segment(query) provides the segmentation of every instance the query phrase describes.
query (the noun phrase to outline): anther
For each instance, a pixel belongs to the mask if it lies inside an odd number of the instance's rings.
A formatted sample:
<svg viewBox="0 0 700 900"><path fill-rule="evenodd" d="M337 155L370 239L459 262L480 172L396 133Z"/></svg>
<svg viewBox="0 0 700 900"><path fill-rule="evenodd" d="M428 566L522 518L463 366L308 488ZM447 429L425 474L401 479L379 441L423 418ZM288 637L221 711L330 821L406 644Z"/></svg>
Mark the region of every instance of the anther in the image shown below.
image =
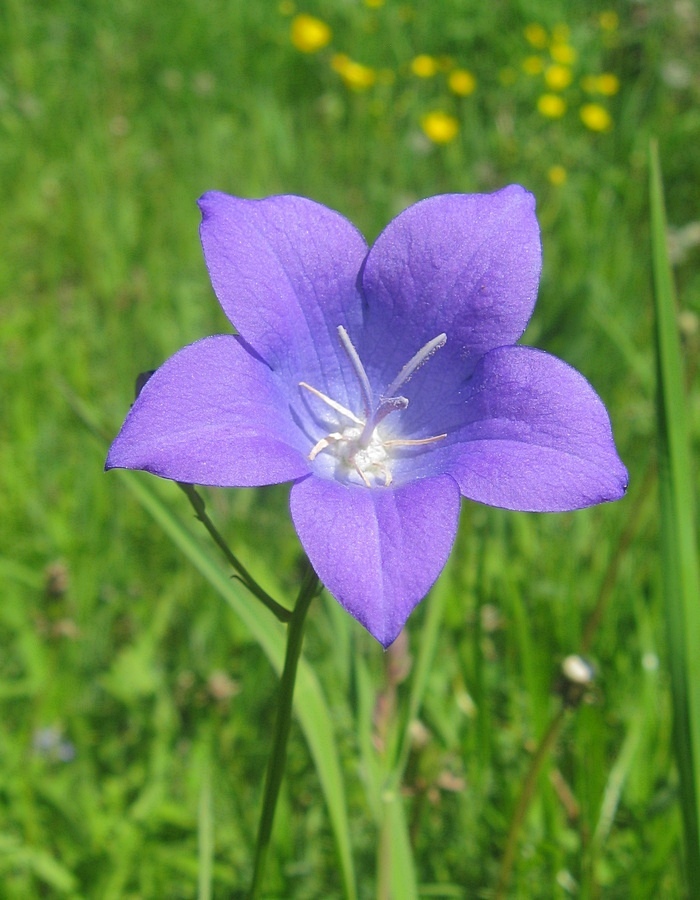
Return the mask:
<svg viewBox="0 0 700 900"><path fill-rule="evenodd" d="M304 388L326 403L330 407L349 419L357 425L363 426L366 424L349 410L325 394L305 382L299 382L299 386Z"/></svg>
<svg viewBox="0 0 700 900"><path fill-rule="evenodd" d="M413 375L433 354L437 350L445 346L447 339L447 335L442 333L425 344L402 369L398 375L387 390L385 396L390 397L395 396L398 391Z"/></svg>
<svg viewBox="0 0 700 900"><path fill-rule="evenodd" d="M445 345L447 338L444 333L437 336L423 346L402 369L376 404L367 373L346 329L342 326L337 328L339 339L358 381L364 412L363 419L337 401L305 382L299 382L299 386L319 399L341 417L347 420L348 424L338 423L338 430L325 435L312 448L307 458L313 462L318 455L327 450L335 457L339 465L353 470L367 488L381 481L388 487L393 481L390 467L391 455L388 451L393 448L416 447L440 441L447 437L446 433L424 438L383 438L378 432L378 427L390 413L404 411L409 405L409 399L399 394L399 390L436 351Z"/></svg>
<svg viewBox="0 0 700 900"><path fill-rule="evenodd" d="M373 395L367 374L356 350L345 328L341 325L337 329L341 344L347 355L358 379L361 390L365 415L366 419L370 417L373 406Z"/></svg>

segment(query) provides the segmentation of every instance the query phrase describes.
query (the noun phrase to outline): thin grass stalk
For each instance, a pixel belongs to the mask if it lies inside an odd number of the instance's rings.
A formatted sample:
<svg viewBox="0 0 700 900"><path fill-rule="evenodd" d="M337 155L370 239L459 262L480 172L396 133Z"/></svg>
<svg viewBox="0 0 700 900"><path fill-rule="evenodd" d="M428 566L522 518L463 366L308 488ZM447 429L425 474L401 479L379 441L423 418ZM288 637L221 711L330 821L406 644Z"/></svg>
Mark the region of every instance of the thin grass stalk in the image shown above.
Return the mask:
<svg viewBox="0 0 700 900"><path fill-rule="evenodd" d="M552 717L531 759L516 806L511 817L494 896L496 900L503 900L508 895L520 834L535 793L538 779L549 756L556 745L570 710L562 704ZM621 563L628 552L641 522L641 511L654 470L649 465L635 501L629 512L627 523L605 572L594 608L585 626L579 654L584 656L589 652L613 594Z"/></svg>
<svg viewBox="0 0 700 900"><path fill-rule="evenodd" d="M660 561L668 635L674 719L674 746L680 781L680 800L684 826L686 874L689 896L700 897L700 584L695 527L694 491L680 340L678 332L675 293L667 245L667 226L657 142L652 142L650 149L650 179L651 237L654 280L655 340L657 375L657 421L660 503Z"/></svg>
<svg viewBox="0 0 700 900"><path fill-rule="evenodd" d="M214 831L209 750L208 746L201 763L201 780L198 815L198 887L197 900L211 900L212 896L214 845Z"/></svg>

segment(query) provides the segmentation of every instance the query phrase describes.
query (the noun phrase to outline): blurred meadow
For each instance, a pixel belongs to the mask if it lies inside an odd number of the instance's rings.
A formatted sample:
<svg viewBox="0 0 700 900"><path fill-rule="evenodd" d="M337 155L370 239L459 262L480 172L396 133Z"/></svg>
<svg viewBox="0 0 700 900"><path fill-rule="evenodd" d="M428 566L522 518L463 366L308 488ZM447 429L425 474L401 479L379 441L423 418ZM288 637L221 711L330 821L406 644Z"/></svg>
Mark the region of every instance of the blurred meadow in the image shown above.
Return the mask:
<svg viewBox="0 0 700 900"><path fill-rule="evenodd" d="M408 203L439 192L491 191L517 181L537 195L545 266L538 305L523 342L548 349L582 371L605 400L631 480L627 498L573 514L515 514L464 502L458 542L443 577L388 654L326 595L312 604L304 648L305 666L263 896L271 898L678 898L692 896L685 873L682 798L673 747L670 667L677 650L667 637L660 553L648 171L649 139L659 138L688 394L688 427L697 447L700 400L696 374L700 334L700 12L691 0L567 3L562 0L310 0L306 3L232 0L119 0L5 0L0 8L0 387L0 584L0 897L116 900L246 897L274 710L282 628L231 579L177 486L145 475L102 472L106 448L132 402L135 377L196 338L231 329L213 296L199 246L197 197L213 188L248 197L297 192L331 206L355 222L370 240ZM257 490L202 491L213 518L261 584L291 604L299 580L301 552L287 512L288 485Z"/></svg>

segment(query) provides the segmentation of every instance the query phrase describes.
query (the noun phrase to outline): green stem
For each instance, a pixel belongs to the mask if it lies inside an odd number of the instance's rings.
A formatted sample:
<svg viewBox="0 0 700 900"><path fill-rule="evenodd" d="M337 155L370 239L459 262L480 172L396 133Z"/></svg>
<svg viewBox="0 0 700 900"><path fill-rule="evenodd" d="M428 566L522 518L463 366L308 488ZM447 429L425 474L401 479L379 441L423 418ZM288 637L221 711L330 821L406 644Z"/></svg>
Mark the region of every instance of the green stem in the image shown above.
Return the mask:
<svg viewBox="0 0 700 900"><path fill-rule="evenodd" d="M556 742L566 717L567 708L562 706L551 721L547 730L541 740L533 757L515 810L512 816L495 895L496 900L503 900L507 893L511 872L515 858L519 833L529 807L540 773L550 751Z"/></svg>
<svg viewBox="0 0 700 900"><path fill-rule="evenodd" d="M515 858L519 835L529 808L540 773L550 752L555 745L567 718L568 707L562 705L554 715L532 758L518 802L511 818L494 899L502 900L507 894ZM625 556L641 522L641 508L647 496L654 473L653 467L649 466L627 520L627 526L620 537L618 545L606 571L595 607L586 625L580 651L582 656L589 652L614 589L622 560Z"/></svg>
<svg viewBox="0 0 700 900"><path fill-rule="evenodd" d="M292 612L280 604L264 591L234 554L216 528L206 512L205 503L192 484L177 482L178 486L183 490L193 507L197 518L204 526L222 552L242 583L255 596L274 614L279 621L288 622L292 619Z"/></svg>
<svg viewBox="0 0 700 900"><path fill-rule="evenodd" d="M309 565L299 592L298 598L288 626L286 652L284 666L280 680L278 706L273 743L266 774L263 803L256 845L253 879L249 899L254 900L260 896L265 870L266 857L270 842L275 811L286 762L287 744L291 723L294 688L298 662L301 652L306 614L319 585L318 577Z"/></svg>

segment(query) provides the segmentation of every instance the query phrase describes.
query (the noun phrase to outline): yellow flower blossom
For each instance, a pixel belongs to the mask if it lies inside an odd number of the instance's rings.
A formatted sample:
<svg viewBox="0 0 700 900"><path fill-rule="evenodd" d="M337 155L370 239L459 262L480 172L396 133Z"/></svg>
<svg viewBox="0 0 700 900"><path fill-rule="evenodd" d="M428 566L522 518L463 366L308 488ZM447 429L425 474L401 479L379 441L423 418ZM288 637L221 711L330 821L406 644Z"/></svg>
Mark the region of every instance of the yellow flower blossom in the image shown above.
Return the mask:
<svg viewBox="0 0 700 900"><path fill-rule="evenodd" d="M585 77L581 80L581 84L585 92L592 94L601 94L605 96L612 96L618 92L620 87L620 83L618 77L611 73L605 73L598 76L590 75Z"/></svg>
<svg viewBox="0 0 700 900"><path fill-rule="evenodd" d="M555 62L565 65L571 65L577 60L577 53L574 47L564 42L554 42L550 48L550 55Z"/></svg>
<svg viewBox="0 0 700 900"><path fill-rule="evenodd" d="M525 72L530 75L537 75L541 74L544 68L544 62L541 57L532 55L527 57L523 60L522 67Z"/></svg>
<svg viewBox="0 0 700 900"><path fill-rule="evenodd" d="M433 111L423 116L421 120L421 127L426 136L433 142L439 144L446 144L450 142L457 136L459 129L459 124L457 119L453 116L441 111Z"/></svg>
<svg viewBox="0 0 700 900"><path fill-rule="evenodd" d="M537 104L537 108L540 114L548 118L560 118L566 111L566 103L560 96L552 94L542 94L538 100Z"/></svg>
<svg viewBox="0 0 700 900"><path fill-rule="evenodd" d="M438 63L434 58L426 54L422 54L415 57L411 63L411 69L414 75L423 78L429 78L435 75L438 70Z"/></svg>
<svg viewBox="0 0 700 900"><path fill-rule="evenodd" d="M612 127L612 120L610 115L606 109L598 104L590 103L581 107L580 112L580 116L585 126L593 131L600 132L604 132L609 131Z"/></svg>
<svg viewBox="0 0 700 900"><path fill-rule="evenodd" d="M341 77L347 86L355 90L361 91L369 88L376 82L376 74L374 70L352 60L346 54L336 54L332 57L331 66Z"/></svg>
<svg viewBox="0 0 700 900"><path fill-rule="evenodd" d="M616 12L612 11L605 11L600 13L598 20L601 28L606 31L614 31L618 28L619 22L619 18Z"/></svg>
<svg viewBox="0 0 700 900"><path fill-rule="evenodd" d="M562 90L569 86L573 78L571 70L567 67L557 64L552 64L545 69L544 77L546 84L552 90Z"/></svg>
<svg viewBox="0 0 700 900"><path fill-rule="evenodd" d="M385 0L365 0L365 6L372 8L378 8L384 5Z"/></svg>
<svg viewBox="0 0 700 900"><path fill-rule="evenodd" d="M326 23L319 19L306 14L300 14L295 16L291 23L290 39L294 47L298 50L305 53L315 53L328 45L332 38L332 31Z"/></svg>
<svg viewBox="0 0 700 900"><path fill-rule="evenodd" d="M456 69L448 75L448 87L453 93L459 96L468 96L473 93L476 87L476 79L472 73L463 69Z"/></svg>
<svg viewBox="0 0 700 900"><path fill-rule="evenodd" d="M556 186L560 186L565 183L567 176L567 170L561 165L555 165L550 167L547 173L547 176L550 183Z"/></svg>
<svg viewBox="0 0 700 900"><path fill-rule="evenodd" d="M597 91L606 96L611 96L619 92L620 84L618 77L611 73L603 73L596 79Z"/></svg>
<svg viewBox="0 0 700 900"><path fill-rule="evenodd" d="M547 43L547 33L542 25L536 23L532 23L525 26L524 33L526 39L531 45L537 49L543 49Z"/></svg>

